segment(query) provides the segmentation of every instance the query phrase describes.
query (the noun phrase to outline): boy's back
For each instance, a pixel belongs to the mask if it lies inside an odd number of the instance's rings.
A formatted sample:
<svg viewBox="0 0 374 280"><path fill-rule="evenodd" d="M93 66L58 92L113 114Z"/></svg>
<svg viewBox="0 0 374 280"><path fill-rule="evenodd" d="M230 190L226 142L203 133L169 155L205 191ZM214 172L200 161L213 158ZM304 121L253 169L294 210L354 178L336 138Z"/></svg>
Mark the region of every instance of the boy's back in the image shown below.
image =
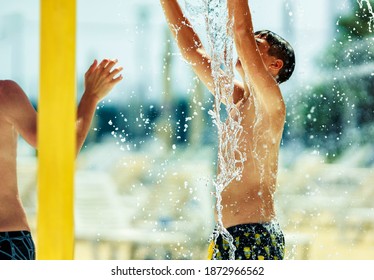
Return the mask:
<svg viewBox="0 0 374 280"><path fill-rule="evenodd" d="M26 218L18 193L17 183L16 166L18 133L13 120L15 114L14 110L28 110L27 105L31 106L31 104L24 104L22 96L24 92L20 92L20 88L12 81L0 81L0 176L1 180L0 193L0 232L20 230L30 230ZM18 106L14 106L13 102L17 102L19 100ZM30 116L32 119L33 115Z"/></svg>

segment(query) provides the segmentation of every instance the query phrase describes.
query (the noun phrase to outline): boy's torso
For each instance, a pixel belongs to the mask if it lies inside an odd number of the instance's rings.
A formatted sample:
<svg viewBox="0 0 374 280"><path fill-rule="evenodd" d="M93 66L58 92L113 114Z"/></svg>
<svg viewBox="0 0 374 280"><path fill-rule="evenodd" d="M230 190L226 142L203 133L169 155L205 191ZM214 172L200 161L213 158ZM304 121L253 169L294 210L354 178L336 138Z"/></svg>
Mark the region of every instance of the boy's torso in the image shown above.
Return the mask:
<svg viewBox="0 0 374 280"><path fill-rule="evenodd" d="M12 124L4 118L0 111L0 176L1 180L0 185L0 232L23 230L30 230L27 222L25 213L21 203L18 191L17 180L16 158L17 156L17 146L18 134Z"/></svg>
<svg viewBox="0 0 374 280"><path fill-rule="evenodd" d="M283 115L276 116L269 114L265 111L255 107L256 102L250 98L237 105L242 118L241 124L243 127L243 132L240 140L240 152L246 154L246 160L244 163L241 181L232 181L228 187L222 192L223 219L223 223L225 227L248 223L258 223L269 222L275 218L275 213L273 197L276 187L279 147L283 130L284 122L274 121L274 117L283 118Z"/></svg>

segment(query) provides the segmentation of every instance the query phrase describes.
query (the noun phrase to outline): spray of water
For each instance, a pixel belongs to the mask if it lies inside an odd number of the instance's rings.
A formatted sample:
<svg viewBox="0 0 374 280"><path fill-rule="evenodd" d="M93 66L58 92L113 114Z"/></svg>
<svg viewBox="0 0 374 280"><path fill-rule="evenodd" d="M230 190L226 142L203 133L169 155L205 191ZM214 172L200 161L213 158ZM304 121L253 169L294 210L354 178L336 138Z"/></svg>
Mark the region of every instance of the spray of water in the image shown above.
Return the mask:
<svg viewBox="0 0 374 280"><path fill-rule="evenodd" d="M372 32L372 28L374 25L374 14L373 9L371 5L369 0L357 0L358 3L361 9L364 9L364 3L368 4L367 5L367 8L370 15L369 21L368 23L369 31Z"/></svg>
<svg viewBox="0 0 374 280"><path fill-rule="evenodd" d="M213 183L215 188L217 219L217 224L212 237L214 242L221 235L223 239L227 241L230 247L230 259L235 259L235 246L233 243L233 238L223 225L222 220L222 199L221 192L234 180L240 180L246 155L240 151L239 147L240 143L240 137L243 130L241 124L241 117L239 112L232 100L234 74L233 69L233 39L232 20L228 18L227 0L201 0L199 5L186 4L191 14L200 14L205 10L205 20L206 24L208 41L211 53L211 67L214 80L215 97L214 102L214 109L209 112L217 129L218 139L218 154L217 163L219 171ZM221 103L225 104L225 112L221 112Z"/></svg>

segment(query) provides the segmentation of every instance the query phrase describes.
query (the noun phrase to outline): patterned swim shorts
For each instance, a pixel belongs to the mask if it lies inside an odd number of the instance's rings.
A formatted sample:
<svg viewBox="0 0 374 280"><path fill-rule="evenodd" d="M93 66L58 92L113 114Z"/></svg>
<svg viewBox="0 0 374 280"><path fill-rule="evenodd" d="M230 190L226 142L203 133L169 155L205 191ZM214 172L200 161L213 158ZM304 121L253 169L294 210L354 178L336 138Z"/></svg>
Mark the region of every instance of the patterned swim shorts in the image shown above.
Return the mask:
<svg viewBox="0 0 374 280"><path fill-rule="evenodd" d="M243 224L230 227L226 229L231 235L234 241L233 244L236 248L235 253L235 260L280 260L284 259L285 241L283 233L277 223L253 223L251 224ZM222 235L219 235L216 242L212 241L210 246L209 259L222 260L230 260L230 249L229 242L222 238Z"/></svg>
<svg viewBox="0 0 374 280"><path fill-rule="evenodd" d="M12 232L0 232L0 260L35 260L35 248L33 240L30 232L26 231L16 231Z"/></svg>

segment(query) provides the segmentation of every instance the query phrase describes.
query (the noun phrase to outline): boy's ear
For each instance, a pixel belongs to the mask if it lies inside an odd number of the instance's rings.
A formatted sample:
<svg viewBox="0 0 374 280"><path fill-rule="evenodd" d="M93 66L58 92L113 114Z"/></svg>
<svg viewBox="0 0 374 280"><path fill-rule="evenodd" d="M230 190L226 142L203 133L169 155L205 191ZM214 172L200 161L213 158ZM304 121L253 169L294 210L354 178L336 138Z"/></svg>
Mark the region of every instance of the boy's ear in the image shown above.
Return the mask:
<svg viewBox="0 0 374 280"><path fill-rule="evenodd" d="M271 63L270 67L272 68L270 69L277 70L278 70L279 72L280 68L281 70L284 64L282 60L280 59L276 59Z"/></svg>

